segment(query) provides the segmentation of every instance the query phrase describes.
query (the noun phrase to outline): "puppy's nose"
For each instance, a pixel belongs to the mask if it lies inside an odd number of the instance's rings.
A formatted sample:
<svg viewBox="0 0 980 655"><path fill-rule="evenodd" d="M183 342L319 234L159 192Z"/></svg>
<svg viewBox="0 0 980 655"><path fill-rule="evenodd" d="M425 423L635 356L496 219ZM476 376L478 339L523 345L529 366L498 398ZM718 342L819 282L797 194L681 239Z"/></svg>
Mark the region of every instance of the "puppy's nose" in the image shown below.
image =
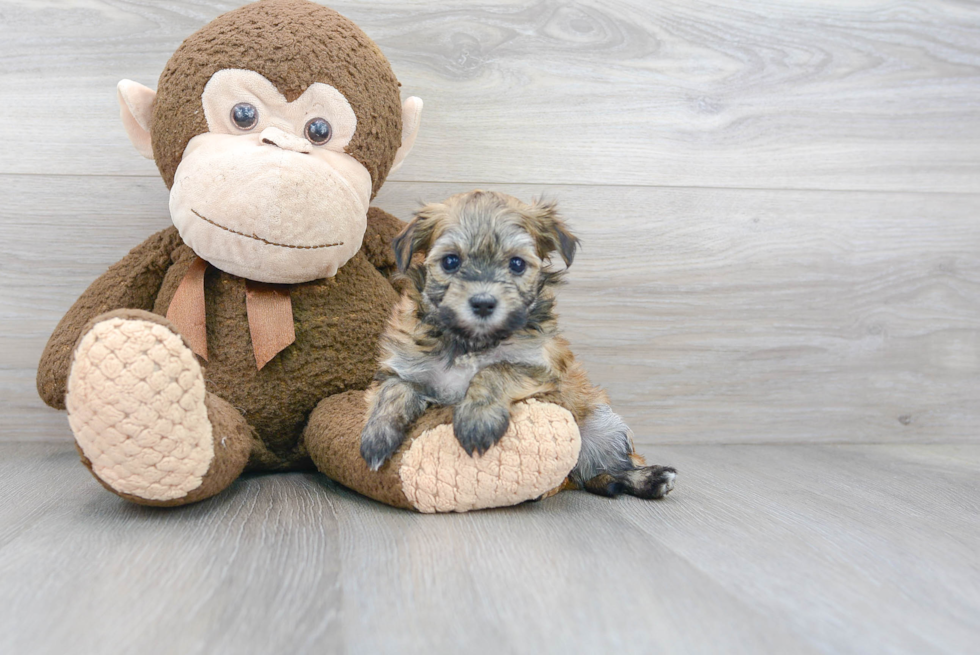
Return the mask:
<svg viewBox="0 0 980 655"><path fill-rule="evenodd" d="M488 294L482 294L471 297L469 301L471 307L474 313L481 318L485 318L491 315L496 307L497 301L494 297Z"/></svg>

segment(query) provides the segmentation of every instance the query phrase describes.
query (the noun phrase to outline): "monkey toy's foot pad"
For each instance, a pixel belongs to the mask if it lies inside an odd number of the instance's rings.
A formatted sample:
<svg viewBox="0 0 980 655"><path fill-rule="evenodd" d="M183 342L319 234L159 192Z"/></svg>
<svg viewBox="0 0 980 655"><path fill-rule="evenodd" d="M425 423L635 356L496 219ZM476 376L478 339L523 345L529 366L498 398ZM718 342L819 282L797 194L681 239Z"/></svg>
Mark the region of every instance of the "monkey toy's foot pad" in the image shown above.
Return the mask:
<svg viewBox="0 0 980 655"><path fill-rule="evenodd" d="M441 425L430 429L417 437L402 457L399 472L403 491L412 505L420 512L464 512L469 510L513 505L540 497L560 486L577 462L581 442L577 426L571 414L557 405L531 400L513 405L510 427L501 440L483 455L469 456L455 438L452 425Z"/></svg>
<svg viewBox="0 0 980 655"><path fill-rule="evenodd" d="M201 485L214 456L212 429L205 404L205 386L201 368L194 355L179 336L163 324L153 321L111 317L94 324L77 345L69 378L66 402L70 426L85 457L90 460L93 473L115 491L151 501L166 501L182 498Z"/></svg>

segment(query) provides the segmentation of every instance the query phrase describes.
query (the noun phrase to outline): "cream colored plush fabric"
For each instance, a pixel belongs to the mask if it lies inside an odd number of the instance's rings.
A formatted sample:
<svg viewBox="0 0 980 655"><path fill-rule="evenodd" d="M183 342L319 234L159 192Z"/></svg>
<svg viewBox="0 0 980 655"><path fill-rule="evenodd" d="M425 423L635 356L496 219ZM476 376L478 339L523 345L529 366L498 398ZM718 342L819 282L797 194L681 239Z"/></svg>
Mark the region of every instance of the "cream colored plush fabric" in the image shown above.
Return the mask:
<svg viewBox="0 0 980 655"><path fill-rule="evenodd" d="M153 100L156 94L153 90L130 80L124 79L117 84L117 97L120 107L120 114L124 128L131 141L140 154L149 159L153 160L153 154L150 133Z"/></svg>
<svg viewBox="0 0 980 655"><path fill-rule="evenodd" d="M201 257L227 273L261 282L292 284L332 276L360 249L365 232L371 179L368 171L349 155L326 149L301 151L310 144L271 126L260 133L233 135L205 133L192 138L176 171L170 198L170 215L184 242ZM281 147L263 142L267 137L281 142Z"/></svg>
<svg viewBox="0 0 980 655"><path fill-rule="evenodd" d="M95 325L82 339L76 349L69 379L66 400L69 423L84 454L92 463L94 473L117 491L151 500L168 500L182 497L200 486L214 456L212 428L206 412L204 378L195 356L179 337L163 325L147 321L111 317Z"/></svg>
<svg viewBox="0 0 980 655"><path fill-rule="evenodd" d="M372 188L371 173L345 150L358 128L355 113L344 96L331 85L316 82L290 103L271 82L255 71L228 69L213 74L201 98L209 130L190 139L176 172L170 198L171 217L183 240L196 254L227 273L261 282L293 284L333 276L361 247ZM332 125L332 136L322 145L314 145L304 136L307 123L320 117ZM231 119L234 106L246 102L257 110L257 123L246 129L239 129Z"/></svg>
<svg viewBox="0 0 980 655"><path fill-rule="evenodd" d="M581 441L575 421L568 411L556 405L531 400L514 406L508 431L498 443L482 456L470 457L457 442L451 425L441 425L418 436L403 457L399 471L405 495L421 513L462 512L478 509L516 504L539 497L559 486L577 462Z"/></svg>
<svg viewBox="0 0 980 655"><path fill-rule="evenodd" d="M235 69L224 69L216 72L209 80L202 95L202 103L210 133L240 135L244 132L231 121L231 110L237 103L249 103L257 109L258 122L250 131L258 133L269 127L277 127L301 140L307 152L321 148L343 153L355 134L357 123L355 113L342 93L328 84L314 82L294 102L288 102L273 83L255 71ZM313 146L304 137L305 124L313 118L323 118L331 124L332 132L329 142L321 146Z"/></svg>
<svg viewBox="0 0 980 655"><path fill-rule="evenodd" d="M423 102L420 98L412 96L406 99L402 105L402 142L397 152L392 166L388 174L389 176L398 171L414 145L420 124Z"/></svg>

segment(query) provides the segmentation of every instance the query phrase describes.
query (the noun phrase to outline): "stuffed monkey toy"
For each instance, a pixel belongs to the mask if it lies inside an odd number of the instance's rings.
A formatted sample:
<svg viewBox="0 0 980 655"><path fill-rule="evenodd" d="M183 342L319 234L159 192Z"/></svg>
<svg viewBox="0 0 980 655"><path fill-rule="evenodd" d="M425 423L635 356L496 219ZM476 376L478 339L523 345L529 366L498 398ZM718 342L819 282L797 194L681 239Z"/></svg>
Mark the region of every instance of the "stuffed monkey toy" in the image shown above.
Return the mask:
<svg viewBox="0 0 980 655"><path fill-rule="evenodd" d="M137 151L155 161L170 192L171 227L151 236L95 281L60 320L41 358L36 385L44 402L65 410L83 462L106 489L137 504L177 507L220 493L245 471L283 471L315 468L345 486L384 503L425 512L456 511L515 504L556 490L576 463L581 438L570 413L554 404L532 401L515 405L509 433L482 457L469 457L455 441L449 409L432 409L419 420L396 455L377 472L369 470L358 449L366 412L364 393L376 371L377 342L398 295L388 277L396 270L391 241L404 224L370 204L388 174L400 165L416 140L422 104L418 97L400 101L399 84L381 51L357 26L334 11L305 0L263 0L222 15L187 39L170 58L155 91L126 79L117 86L123 124Z"/></svg>

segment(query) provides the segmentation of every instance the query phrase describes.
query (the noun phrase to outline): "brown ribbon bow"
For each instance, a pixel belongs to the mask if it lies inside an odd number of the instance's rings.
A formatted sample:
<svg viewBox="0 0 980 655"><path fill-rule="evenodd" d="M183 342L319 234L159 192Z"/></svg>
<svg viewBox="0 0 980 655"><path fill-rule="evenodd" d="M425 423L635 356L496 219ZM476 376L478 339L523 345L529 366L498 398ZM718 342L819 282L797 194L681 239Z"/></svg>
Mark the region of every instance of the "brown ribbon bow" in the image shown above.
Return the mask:
<svg viewBox="0 0 980 655"><path fill-rule="evenodd" d="M246 307L253 350L257 368L261 370L276 355L296 340L289 286L263 283L246 280ZM194 353L207 360L208 356L205 311L204 281L208 263L198 256L180 283L168 308L167 317L187 341Z"/></svg>

